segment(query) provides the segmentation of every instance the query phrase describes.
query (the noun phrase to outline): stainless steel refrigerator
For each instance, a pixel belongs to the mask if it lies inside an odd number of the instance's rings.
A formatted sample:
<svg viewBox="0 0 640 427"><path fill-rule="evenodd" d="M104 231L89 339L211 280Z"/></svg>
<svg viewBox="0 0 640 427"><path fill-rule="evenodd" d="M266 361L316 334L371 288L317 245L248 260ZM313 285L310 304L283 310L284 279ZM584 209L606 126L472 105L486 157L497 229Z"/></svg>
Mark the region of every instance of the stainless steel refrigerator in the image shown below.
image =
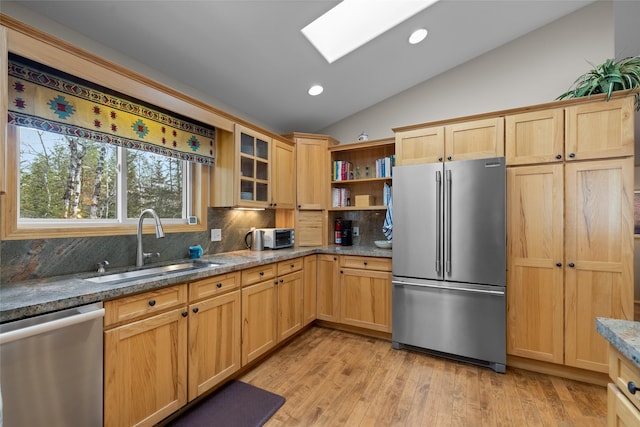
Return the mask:
<svg viewBox="0 0 640 427"><path fill-rule="evenodd" d="M505 372L506 362L506 173L504 157L419 165L398 166L393 169L393 242L392 339L394 348L414 348L473 363L489 366L497 372Z"/></svg>

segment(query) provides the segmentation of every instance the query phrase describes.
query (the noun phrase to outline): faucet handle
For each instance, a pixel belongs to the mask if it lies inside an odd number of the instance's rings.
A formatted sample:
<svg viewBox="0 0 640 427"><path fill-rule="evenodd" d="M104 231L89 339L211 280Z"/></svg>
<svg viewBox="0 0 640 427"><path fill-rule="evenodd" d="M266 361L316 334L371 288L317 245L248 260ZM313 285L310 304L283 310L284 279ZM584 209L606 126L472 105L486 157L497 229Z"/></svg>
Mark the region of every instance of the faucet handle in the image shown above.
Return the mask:
<svg viewBox="0 0 640 427"><path fill-rule="evenodd" d="M98 273L103 273L106 271L106 267L109 265L109 261L105 259L97 264L98 269L97 270Z"/></svg>

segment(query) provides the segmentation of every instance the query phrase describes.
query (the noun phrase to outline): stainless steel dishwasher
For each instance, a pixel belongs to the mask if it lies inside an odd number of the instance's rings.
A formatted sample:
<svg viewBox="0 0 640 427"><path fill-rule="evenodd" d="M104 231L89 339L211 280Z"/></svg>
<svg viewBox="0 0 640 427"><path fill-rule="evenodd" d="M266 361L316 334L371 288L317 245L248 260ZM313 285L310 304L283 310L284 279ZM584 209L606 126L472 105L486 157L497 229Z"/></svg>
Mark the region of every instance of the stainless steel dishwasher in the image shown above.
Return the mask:
<svg viewBox="0 0 640 427"><path fill-rule="evenodd" d="M101 302L0 325L0 427L42 426L79 427L103 426L103 324L104 310Z"/></svg>

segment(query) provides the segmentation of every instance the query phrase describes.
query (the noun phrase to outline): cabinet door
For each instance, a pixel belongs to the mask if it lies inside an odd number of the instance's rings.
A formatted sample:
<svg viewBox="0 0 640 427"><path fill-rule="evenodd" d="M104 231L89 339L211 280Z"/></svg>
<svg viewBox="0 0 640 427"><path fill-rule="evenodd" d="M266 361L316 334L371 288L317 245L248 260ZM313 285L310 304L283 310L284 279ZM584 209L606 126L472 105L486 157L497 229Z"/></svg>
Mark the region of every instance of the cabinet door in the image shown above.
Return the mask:
<svg viewBox="0 0 640 427"><path fill-rule="evenodd" d="M341 323L384 332L391 332L391 273L387 272L342 268L340 272L340 289L341 293L340 318Z"/></svg>
<svg viewBox="0 0 640 427"><path fill-rule="evenodd" d="M507 273L507 354L563 364L564 333L563 278L564 235L563 197L563 165L526 166L507 168Z"/></svg>
<svg viewBox="0 0 640 427"><path fill-rule="evenodd" d="M627 97L603 102L597 102L573 106L566 109L566 152L567 160L578 160L627 156L634 156L634 131L633 124L634 116L633 97Z"/></svg>
<svg viewBox="0 0 640 427"><path fill-rule="evenodd" d="M277 331L279 342L287 338L303 328L303 274L301 270L296 272L285 275L278 278L277 293L278 326Z"/></svg>
<svg viewBox="0 0 640 427"><path fill-rule="evenodd" d="M237 205L249 207L268 207L271 199L270 175L271 173L270 157L272 140L267 136L240 125L236 125L236 140L238 169L237 176L239 187Z"/></svg>
<svg viewBox="0 0 640 427"><path fill-rule="evenodd" d="M188 344L189 344L188 397L189 401L201 395L240 369L240 349L241 345L240 332L240 291L237 290L224 295L204 300L190 305L189 310Z"/></svg>
<svg viewBox="0 0 640 427"><path fill-rule="evenodd" d="M538 163L561 162L564 155L564 110L560 108L505 116L505 142L506 164L510 166Z"/></svg>
<svg viewBox="0 0 640 427"><path fill-rule="evenodd" d="M298 209L311 210L320 210L326 208L327 193L328 193L327 184L330 178L327 171L327 140L296 138L296 145L297 194L297 205Z"/></svg>
<svg viewBox="0 0 640 427"><path fill-rule="evenodd" d="M316 308L317 300L316 296L317 282L317 255L309 255L304 257L303 266L303 285L304 289L303 294L303 325L305 326L316 320Z"/></svg>
<svg viewBox="0 0 640 427"><path fill-rule="evenodd" d="M340 314L339 309L340 305L339 280L339 263L338 256L334 255L318 255L317 276L317 318L323 320L338 322L340 318Z"/></svg>
<svg viewBox="0 0 640 427"><path fill-rule="evenodd" d="M272 186L272 201L271 206L275 208L291 209L295 208L296 188L295 163L295 157L294 146L277 140L273 140L273 153L272 157L273 161L271 178Z"/></svg>
<svg viewBox="0 0 640 427"><path fill-rule="evenodd" d="M105 363L104 367L105 383L105 426L152 426L187 403L187 327L186 306L115 328L105 332Z"/></svg>
<svg viewBox="0 0 640 427"><path fill-rule="evenodd" d="M277 296L276 292L275 279L271 279L242 289L242 364L243 366L252 361L269 350L274 347L277 341L277 333L276 329L277 323Z"/></svg>
<svg viewBox="0 0 640 427"><path fill-rule="evenodd" d="M444 160L444 126L433 127L395 133L395 143L396 165L407 165L440 162Z"/></svg>
<svg viewBox="0 0 640 427"><path fill-rule="evenodd" d="M297 210L295 214L295 240L296 246L319 246L326 245L326 229L325 227L327 214L323 211L309 210Z"/></svg>
<svg viewBox="0 0 640 427"><path fill-rule="evenodd" d="M565 165L566 235L565 304L566 324L565 364L573 366L607 373L608 352L606 340L595 331L595 317L606 317L633 320L633 244L634 222L633 199L633 157L622 159L569 163Z"/></svg>
<svg viewBox="0 0 640 427"><path fill-rule="evenodd" d="M495 118L449 125L445 127L445 155L446 161L453 161L497 157L504 156L504 118Z"/></svg>

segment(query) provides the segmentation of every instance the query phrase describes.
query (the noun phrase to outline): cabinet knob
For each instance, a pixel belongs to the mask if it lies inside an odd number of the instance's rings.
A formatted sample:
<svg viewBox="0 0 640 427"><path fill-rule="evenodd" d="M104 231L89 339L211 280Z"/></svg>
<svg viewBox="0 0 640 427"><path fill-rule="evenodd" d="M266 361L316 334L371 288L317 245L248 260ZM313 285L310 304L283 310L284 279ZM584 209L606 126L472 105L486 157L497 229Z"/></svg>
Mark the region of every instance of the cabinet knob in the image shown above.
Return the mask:
<svg viewBox="0 0 640 427"><path fill-rule="evenodd" d="M198 307L195 307L192 309L193 313L198 313L199 309Z"/></svg>
<svg viewBox="0 0 640 427"><path fill-rule="evenodd" d="M301 207L301 205L297 205L297 208L300 209Z"/></svg>
<svg viewBox="0 0 640 427"><path fill-rule="evenodd" d="M571 158L575 158L575 153L570 153L569 156Z"/></svg>
<svg viewBox="0 0 640 427"><path fill-rule="evenodd" d="M443 161L443 157L439 157L438 160L438 161L442 162Z"/></svg>
<svg viewBox="0 0 640 427"><path fill-rule="evenodd" d="M337 259L337 257L333 257L333 260L336 261Z"/></svg>
<svg viewBox="0 0 640 427"><path fill-rule="evenodd" d="M188 312L186 311L185 311L181 313L182 317L186 317L188 316Z"/></svg>
<svg viewBox="0 0 640 427"><path fill-rule="evenodd" d="M294 268L295 265L294 264L290 264L290 268Z"/></svg>
<svg viewBox="0 0 640 427"><path fill-rule="evenodd" d="M156 301L152 299L153 300L149 300L148 304L150 304L148 305L153 307L154 305L155 307Z"/></svg>
<svg viewBox="0 0 640 427"><path fill-rule="evenodd" d="M557 262L556 265L557 267L561 267L562 265L562 263L561 262Z"/></svg>
<svg viewBox="0 0 640 427"><path fill-rule="evenodd" d="M279 283L283 283L284 281L285 280L281 279L280 278Z"/></svg>
<svg viewBox="0 0 640 427"><path fill-rule="evenodd" d="M222 283L217 283L216 286L217 288L221 288L222 287Z"/></svg>
<svg viewBox="0 0 640 427"><path fill-rule="evenodd" d="M341 269L340 274L343 274L343 271Z"/></svg>
<svg viewBox="0 0 640 427"><path fill-rule="evenodd" d="M447 160L451 161L452 160L452 156L448 156L447 159Z"/></svg>
<svg viewBox="0 0 640 427"><path fill-rule="evenodd" d="M368 262L365 261L363 264L366 266L368 265Z"/></svg>
<svg viewBox="0 0 640 427"><path fill-rule="evenodd" d="M264 274L263 270L262 272L261 270L259 273L260 276L263 276Z"/></svg>
<svg viewBox="0 0 640 427"><path fill-rule="evenodd" d="M572 262L567 265L571 268L574 268L575 267L575 263Z"/></svg>
<svg viewBox="0 0 640 427"><path fill-rule="evenodd" d="M638 388L634 383L633 381L629 381L627 385L627 387L630 393L634 395L638 389Z"/></svg>
<svg viewBox="0 0 640 427"><path fill-rule="evenodd" d="M277 205L277 203L273 203L273 207L276 207Z"/></svg>
<svg viewBox="0 0 640 427"><path fill-rule="evenodd" d="M562 156L563 155L559 154L555 156L558 160L562 158Z"/></svg>

